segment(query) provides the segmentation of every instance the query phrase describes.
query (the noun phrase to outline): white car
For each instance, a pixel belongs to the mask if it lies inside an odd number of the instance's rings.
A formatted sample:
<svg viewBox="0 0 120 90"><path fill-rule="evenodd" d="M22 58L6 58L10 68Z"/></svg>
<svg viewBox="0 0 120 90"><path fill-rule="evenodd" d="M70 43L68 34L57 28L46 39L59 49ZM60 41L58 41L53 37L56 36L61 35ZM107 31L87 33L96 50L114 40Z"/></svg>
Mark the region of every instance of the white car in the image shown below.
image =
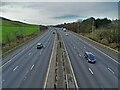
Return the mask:
<svg viewBox="0 0 120 90"><path fill-rule="evenodd" d="M39 49L43 48L43 44L41 43L37 43L37 49Z"/></svg>
<svg viewBox="0 0 120 90"><path fill-rule="evenodd" d="M68 36L68 33L66 33L66 36Z"/></svg>

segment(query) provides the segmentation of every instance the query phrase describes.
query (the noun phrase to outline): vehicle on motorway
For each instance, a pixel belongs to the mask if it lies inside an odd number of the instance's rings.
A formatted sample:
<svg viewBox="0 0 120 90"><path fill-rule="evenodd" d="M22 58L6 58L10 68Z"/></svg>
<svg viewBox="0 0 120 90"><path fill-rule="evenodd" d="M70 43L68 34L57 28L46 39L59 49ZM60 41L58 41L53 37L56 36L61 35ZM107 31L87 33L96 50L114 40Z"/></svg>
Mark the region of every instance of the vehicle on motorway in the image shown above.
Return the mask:
<svg viewBox="0 0 120 90"><path fill-rule="evenodd" d="M55 34L55 32L52 33Z"/></svg>
<svg viewBox="0 0 120 90"><path fill-rule="evenodd" d="M63 28L63 31L66 32L66 28Z"/></svg>
<svg viewBox="0 0 120 90"><path fill-rule="evenodd" d="M64 34L67 36L68 36L68 33Z"/></svg>
<svg viewBox="0 0 120 90"><path fill-rule="evenodd" d="M90 52L85 52L85 54L84 55L88 62L95 63L96 61L95 56Z"/></svg>
<svg viewBox="0 0 120 90"><path fill-rule="evenodd" d="M43 44L41 43L37 43L37 49L39 49L43 48Z"/></svg>

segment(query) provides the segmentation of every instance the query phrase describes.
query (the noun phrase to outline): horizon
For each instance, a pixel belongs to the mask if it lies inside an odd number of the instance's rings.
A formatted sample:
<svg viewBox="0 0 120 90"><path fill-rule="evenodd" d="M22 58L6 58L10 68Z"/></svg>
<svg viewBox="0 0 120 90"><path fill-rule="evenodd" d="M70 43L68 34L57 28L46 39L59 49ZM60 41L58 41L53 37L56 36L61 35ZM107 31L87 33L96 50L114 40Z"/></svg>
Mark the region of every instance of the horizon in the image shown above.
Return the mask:
<svg viewBox="0 0 120 90"><path fill-rule="evenodd" d="M78 20L78 19L82 19L83 20L91 17L98 18L107 18L113 20L118 19L118 3L116 2L78 2L80 3L72 2L73 3L69 2L70 3L66 2L50 2L52 3L44 2L45 3L37 2L32 2L34 3L28 2L2 2L1 6L1 10L2 14L0 16L3 17L13 20L23 22L32 23L30 24L47 25L55 25L65 23L74 22Z"/></svg>

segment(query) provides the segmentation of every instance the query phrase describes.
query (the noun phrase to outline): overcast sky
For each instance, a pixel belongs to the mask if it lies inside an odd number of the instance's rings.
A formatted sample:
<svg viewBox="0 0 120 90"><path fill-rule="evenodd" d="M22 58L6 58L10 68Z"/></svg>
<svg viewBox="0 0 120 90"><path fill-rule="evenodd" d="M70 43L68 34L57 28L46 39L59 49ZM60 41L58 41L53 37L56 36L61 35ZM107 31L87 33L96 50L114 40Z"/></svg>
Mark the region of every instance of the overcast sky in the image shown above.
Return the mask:
<svg viewBox="0 0 120 90"><path fill-rule="evenodd" d="M34 0L34 2L29 2L33 0L24 0L26 2L14 2L17 0L3 0L5 1L1 3L0 8L0 16L5 17L9 19L20 21L22 21L30 23L46 25L60 24L60 23L76 21L79 19L85 19L91 17L100 18L104 18L106 17L110 19L117 19L118 17L118 0L113 0L116 2L110 2L110 0L104 0L104 2L101 1L103 0L97 0L100 2L75 2L79 0L74 0L74 2L67 2L69 0L66 0L66 2L52 2L48 2L45 0L46 2L45 2L43 3L37 0ZM90 1L94 1L96 0L92 0ZM56 1L55 0L51 0L54 1ZM56 0L57 1L59 0Z"/></svg>

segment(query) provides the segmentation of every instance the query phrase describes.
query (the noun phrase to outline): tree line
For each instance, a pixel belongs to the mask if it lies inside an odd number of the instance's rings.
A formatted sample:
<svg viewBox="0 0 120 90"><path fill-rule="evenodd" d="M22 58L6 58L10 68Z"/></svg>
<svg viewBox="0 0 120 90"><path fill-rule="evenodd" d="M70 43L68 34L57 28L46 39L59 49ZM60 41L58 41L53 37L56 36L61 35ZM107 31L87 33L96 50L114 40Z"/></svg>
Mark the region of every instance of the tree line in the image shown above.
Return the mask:
<svg viewBox="0 0 120 90"><path fill-rule="evenodd" d="M116 48L118 48L120 45L119 46L120 40L120 27L119 23L120 25L120 20L116 19L117 20L111 20L107 18L100 19L100 18L95 19L94 17L90 17L90 18L84 20L80 20L80 19L75 22L69 23L67 23L56 25L56 27L63 27L67 29L80 34L85 35L92 39L102 43L106 45L112 44L111 45L111 47Z"/></svg>

